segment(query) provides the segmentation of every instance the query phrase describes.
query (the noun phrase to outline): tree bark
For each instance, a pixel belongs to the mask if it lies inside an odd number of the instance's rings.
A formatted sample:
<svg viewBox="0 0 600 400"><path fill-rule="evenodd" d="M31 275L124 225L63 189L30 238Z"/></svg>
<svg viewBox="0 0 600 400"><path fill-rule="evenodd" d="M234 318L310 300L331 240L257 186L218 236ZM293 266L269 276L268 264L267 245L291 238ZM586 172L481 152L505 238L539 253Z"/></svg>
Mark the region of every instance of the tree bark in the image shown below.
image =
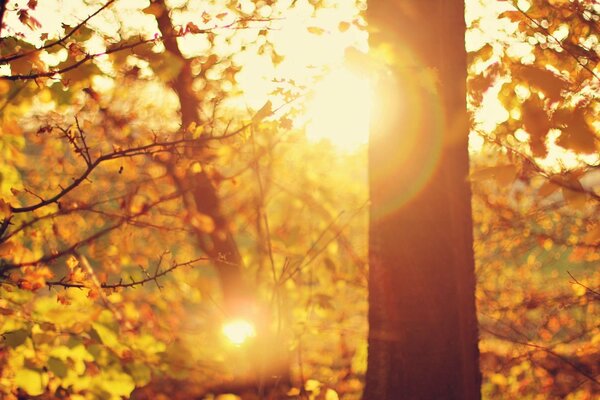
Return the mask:
<svg viewBox="0 0 600 400"><path fill-rule="evenodd" d="M183 177L178 177L174 170L174 164L165 165L170 171L171 176L179 187L189 189L190 196L183 196L189 215L197 213L210 217L215 225L211 233L191 226L195 229L199 246L208 256L214 259L221 288L226 312L232 316L239 314L244 314L255 300L254 295L244 281L243 276L243 262L237 245L229 228L229 223L223 214L216 186L204 169L196 173L190 171ZM158 27L165 38L164 43L166 50L179 60L182 68L174 80L170 82L170 86L179 99L182 131L186 134L186 129L193 123L200 125L198 111L200 107L200 102L192 87L194 79L191 66L192 62L181 53L176 38L172 35L173 29L169 14L169 10L162 0L156 2L162 5L163 11L157 18ZM189 154L192 159L196 156ZM204 160L197 158L200 163Z"/></svg>
<svg viewBox="0 0 600 400"><path fill-rule="evenodd" d="M371 48L376 52L384 43L396 57L380 78L380 86L387 94L378 93L382 100L373 117L369 156L371 208L369 251L370 270L369 289L369 354L364 400L404 399L480 399L475 298L475 285L468 159L468 120L465 101L466 55L464 45L464 3L456 0L407 0L379 1L370 1L367 17L371 31Z"/></svg>

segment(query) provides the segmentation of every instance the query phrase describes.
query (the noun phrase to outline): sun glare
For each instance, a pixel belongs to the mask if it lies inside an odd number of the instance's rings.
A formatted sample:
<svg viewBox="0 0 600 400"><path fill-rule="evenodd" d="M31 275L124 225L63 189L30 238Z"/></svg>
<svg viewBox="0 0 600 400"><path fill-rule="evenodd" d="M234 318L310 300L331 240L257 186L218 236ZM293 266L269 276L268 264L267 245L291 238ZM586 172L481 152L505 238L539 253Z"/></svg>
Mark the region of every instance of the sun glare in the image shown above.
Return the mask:
<svg viewBox="0 0 600 400"><path fill-rule="evenodd" d="M307 106L307 136L309 140L316 142L326 139L339 149L345 151L352 151L367 143L373 95L370 83L367 78L360 76L347 68L342 68L333 71L315 85L313 95Z"/></svg>
<svg viewBox="0 0 600 400"><path fill-rule="evenodd" d="M237 346L241 346L243 344L248 340L256 336L256 332L253 324L246 320L242 319L235 319L224 324L222 328L222 332L227 339L233 344Z"/></svg>

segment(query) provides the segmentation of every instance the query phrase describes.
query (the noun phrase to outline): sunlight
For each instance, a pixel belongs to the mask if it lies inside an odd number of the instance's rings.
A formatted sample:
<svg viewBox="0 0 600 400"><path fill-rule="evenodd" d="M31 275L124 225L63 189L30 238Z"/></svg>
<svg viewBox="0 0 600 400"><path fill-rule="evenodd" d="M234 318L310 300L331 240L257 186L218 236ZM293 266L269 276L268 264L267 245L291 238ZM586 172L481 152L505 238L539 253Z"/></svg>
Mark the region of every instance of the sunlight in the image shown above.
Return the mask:
<svg viewBox="0 0 600 400"><path fill-rule="evenodd" d="M325 138L340 150L350 152L367 143L373 96L373 92L369 80L360 76L346 68L333 71L317 84L314 89L312 98L307 105L307 136L310 141L317 142Z"/></svg>
<svg viewBox="0 0 600 400"><path fill-rule="evenodd" d="M242 319L235 319L224 324L222 328L222 332L227 339L233 344L237 346L241 346L243 344L248 340L256 336L255 326L250 322L246 320Z"/></svg>

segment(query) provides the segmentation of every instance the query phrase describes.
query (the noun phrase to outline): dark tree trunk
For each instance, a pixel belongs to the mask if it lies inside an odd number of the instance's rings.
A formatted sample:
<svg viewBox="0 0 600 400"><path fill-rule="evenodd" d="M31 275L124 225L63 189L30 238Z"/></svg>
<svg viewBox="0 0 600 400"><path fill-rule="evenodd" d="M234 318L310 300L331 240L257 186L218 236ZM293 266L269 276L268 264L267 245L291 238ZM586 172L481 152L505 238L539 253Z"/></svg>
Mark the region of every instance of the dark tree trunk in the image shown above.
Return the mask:
<svg viewBox="0 0 600 400"><path fill-rule="evenodd" d="M467 400L480 398L475 300L475 286L467 145L468 134L465 98L466 56L464 45L464 3L456 0L372 0L366 17L372 30L370 46L374 49L386 43L397 57L381 77L379 86L388 93L377 108L372 129L369 167L371 192L369 310L369 356L364 400L409 399L454 399Z"/></svg>

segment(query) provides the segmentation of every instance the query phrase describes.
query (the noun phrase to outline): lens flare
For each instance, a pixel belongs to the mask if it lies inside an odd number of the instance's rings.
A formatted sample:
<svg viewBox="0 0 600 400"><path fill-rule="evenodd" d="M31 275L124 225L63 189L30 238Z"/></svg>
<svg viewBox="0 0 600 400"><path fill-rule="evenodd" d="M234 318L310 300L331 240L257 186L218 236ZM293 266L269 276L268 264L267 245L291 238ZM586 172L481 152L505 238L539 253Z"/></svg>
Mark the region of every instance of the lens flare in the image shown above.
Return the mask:
<svg viewBox="0 0 600 400"><path fill-rule="evenodd" d="M371 110L373 97L373 92L369 80L345 68L342 68L334 71L317 83L313 91L313 98L307 108L309 122L307 126L307 136L309 140L316 142L326 138L336 147L341 150L350 152L367 143Z"/></svg>
<svg viewBox="0 0 600 400"><path fill-rule="evenodd" d="M402 54L388 67L390 72L381 74L375 86L377 95L372 114L370 162L371 167L370 174L373 182L382 182L376 186L386 189L371 193L371 199L377 198L379 206L377 212L372 211L371 218L378 219L390 215L415 198L428 184L438 165L445 141L450 141L452 137L450 130L445 131L445 113L437 92L436 71L425 68L411 51L405 49L406 54ZM387 160L387 164L381 164L380 159Z"/></svg>
<svg viewBox="0 0 600 400"><path fill-rule="evenodd" d="M243 319L235 319L224 324L222 328L222 332L227 339L236 346L240 346L250 339L256 336L256 333L254 325L248 321Z"/></svg>

